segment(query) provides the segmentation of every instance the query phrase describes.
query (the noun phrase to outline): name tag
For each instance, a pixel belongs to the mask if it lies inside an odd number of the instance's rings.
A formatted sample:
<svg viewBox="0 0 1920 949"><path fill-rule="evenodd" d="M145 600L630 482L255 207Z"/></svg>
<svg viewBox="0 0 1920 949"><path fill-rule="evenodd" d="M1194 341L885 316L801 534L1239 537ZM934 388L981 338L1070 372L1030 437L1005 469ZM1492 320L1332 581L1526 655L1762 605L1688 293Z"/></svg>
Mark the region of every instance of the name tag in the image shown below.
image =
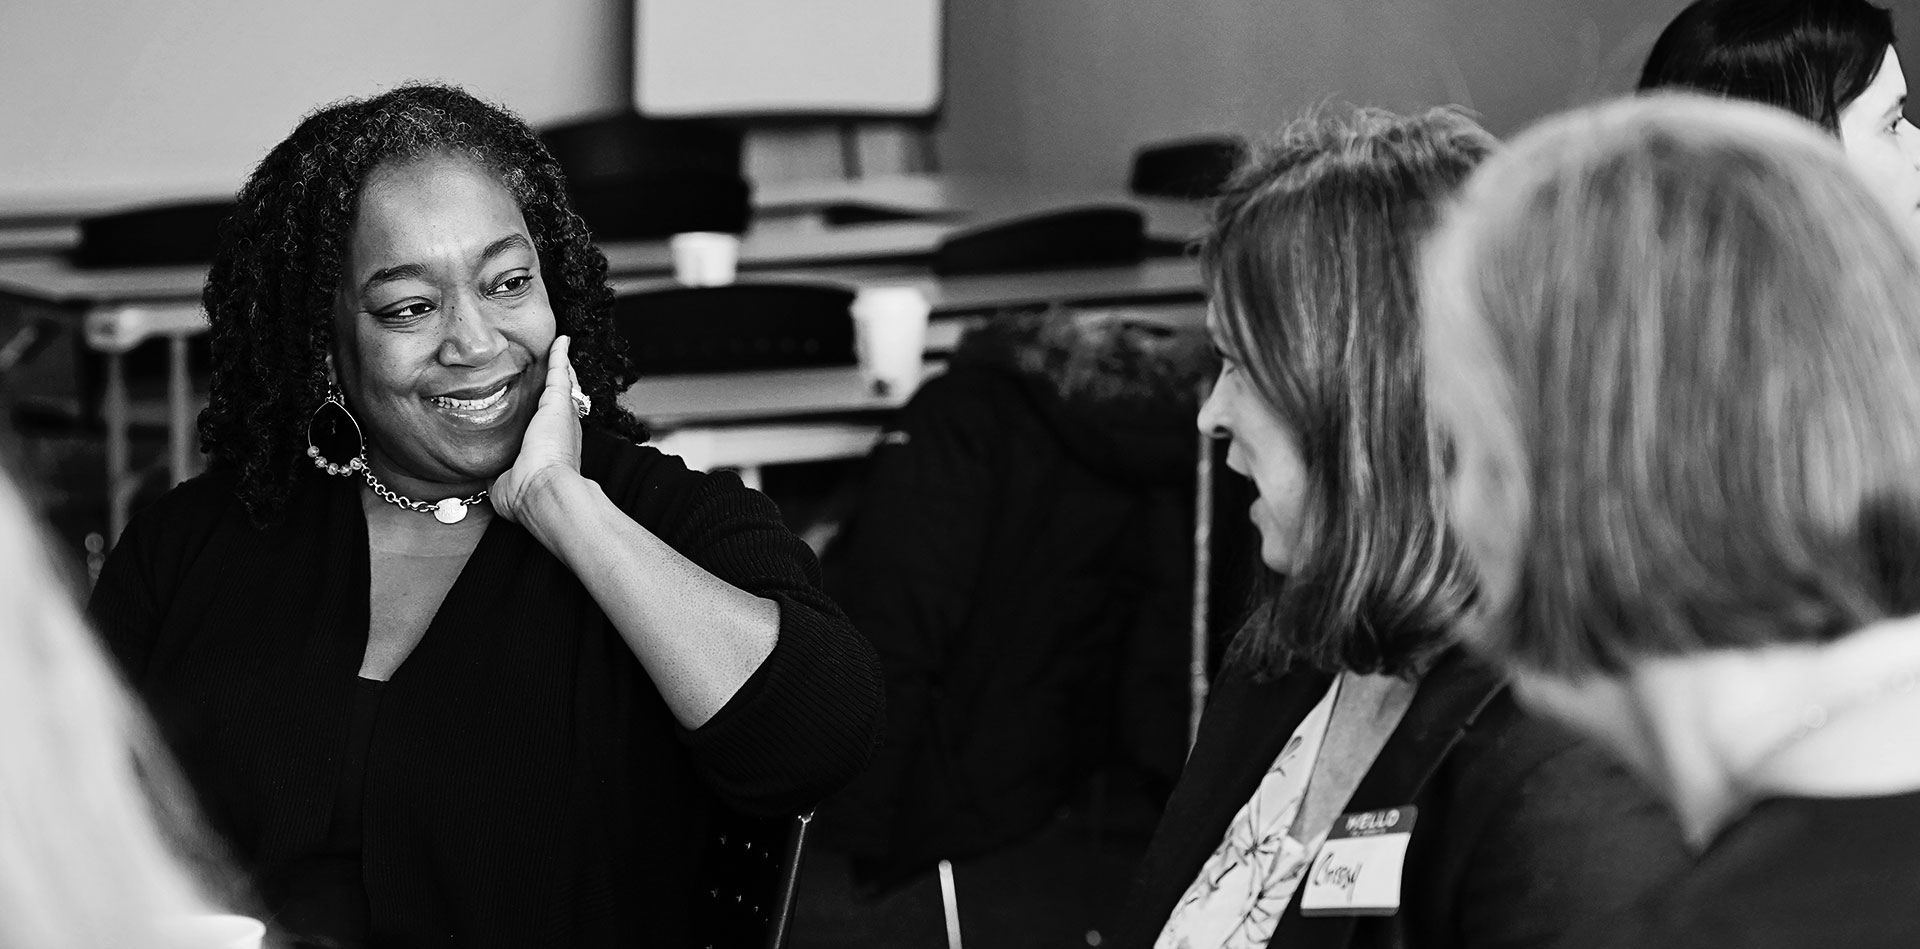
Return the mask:
<svg viewBox="0 0 1920 949"><path fill-rule="evenodd" d="M1302 916L1353 915L1391 915L1399 910L1403 864L1418 810L1413 805L1383 810L1344 814L1338 818L1310 868L1300 900Z"/></svg>

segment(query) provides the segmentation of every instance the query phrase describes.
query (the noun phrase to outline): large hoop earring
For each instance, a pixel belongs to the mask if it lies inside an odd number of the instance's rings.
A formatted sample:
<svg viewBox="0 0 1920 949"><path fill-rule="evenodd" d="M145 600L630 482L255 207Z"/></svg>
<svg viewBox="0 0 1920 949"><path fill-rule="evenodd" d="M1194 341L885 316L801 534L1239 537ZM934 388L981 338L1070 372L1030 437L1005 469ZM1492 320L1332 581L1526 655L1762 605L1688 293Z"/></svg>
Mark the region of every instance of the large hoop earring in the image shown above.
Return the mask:
<svg viewBox="0 0 1920 949"><path fill-rule="evenodd" d="M309 421L307 436L309 444L306 452L316 468L330 475L353 476L365 467L363 435L357 421L345 405L343 393L335 382L330 382L325 400L316 408ZM346 458L344 462L333 459Z"/></svg>

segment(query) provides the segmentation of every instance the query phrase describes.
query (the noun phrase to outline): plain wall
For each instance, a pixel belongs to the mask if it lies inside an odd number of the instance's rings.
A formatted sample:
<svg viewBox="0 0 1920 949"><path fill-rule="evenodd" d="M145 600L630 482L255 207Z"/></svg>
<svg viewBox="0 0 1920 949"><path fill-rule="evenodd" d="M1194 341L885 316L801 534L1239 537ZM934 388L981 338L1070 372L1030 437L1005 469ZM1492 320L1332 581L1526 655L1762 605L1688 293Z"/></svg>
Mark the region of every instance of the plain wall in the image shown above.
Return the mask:
<svg viewBox="0 0 1920 949"><path fill-rule="evenodd" d="M409 78L447 79L515 109L536 124L625 106L630 90L631 0L33 0L0 0L0 204L11 209L98 203L103 199L231 193L270 146L284 137L304 113L329 100L381 91Z"/></svg>
<svg viewBox="0 0 1920 949"><path fill-rule="evenodd" d="M1628 89L1654 36L1684 0L947 0L946 97L937 146L943 168L1120 184L1132 149L1142 142L1213 130L1264 133L1318 101L1347 101L1407 109L1448 101L1471 105L1497 134L1506 134L1551 110ZM0 209L18 213L149 198L228 193L304 112L327 100L379 91L407 78L446 78L508 105L537 125L626 107L631 93L631 0L0 0ZM750 137L748 171L764 180L838 174L838 141L830 130L783 128ZM869 174L900 170L914 163L896 128L866 134L862 150ZM1895 0L1896 27L1920 38L1920 0Z"/></svg>
<svg viewBox="0 0 1920 949"><path fill-rule="evenodd" d="M1319 102L1356 103L1405 110L1446 103L1470 106L1493 133L1504 136L1553 110L1630 90L1652 41L1687 0L949 0L948 101L938 145L945 168L1124 184L1131 150L1145 142L1219 130L1261 135ZM1920 49L1920 0L1881 1L1893 10L1903 49Z"/></svg>

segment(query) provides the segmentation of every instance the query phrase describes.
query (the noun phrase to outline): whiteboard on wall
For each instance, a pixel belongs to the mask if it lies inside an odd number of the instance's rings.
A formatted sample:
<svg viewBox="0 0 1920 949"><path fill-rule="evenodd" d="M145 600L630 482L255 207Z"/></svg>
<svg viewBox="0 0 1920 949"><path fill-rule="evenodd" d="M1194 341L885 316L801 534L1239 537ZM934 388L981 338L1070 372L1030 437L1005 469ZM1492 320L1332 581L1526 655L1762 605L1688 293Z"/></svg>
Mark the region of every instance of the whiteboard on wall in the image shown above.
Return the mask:
<svg viewBox="0 0 1920 949"><path fill-rule="evenodd" d="M729 117L827 116L919 117L934 114L941 103L943 0L635 0L634 103L641 114L654 117L724 116Z"/></svg>
<svg viewBox="0 0 1920 949"><path fill-rule="evenodd" d="M258 161L312 109L343 97L370 95L411 79L449 81L512 108L533 124L551 123L626 108L629 64L626 9L604 0L543 0L534 16L524 0L309 0L299 3L264 3L259 0L0 0L0 151L0 216L62 215L162 200L232 195Z"/></svg>

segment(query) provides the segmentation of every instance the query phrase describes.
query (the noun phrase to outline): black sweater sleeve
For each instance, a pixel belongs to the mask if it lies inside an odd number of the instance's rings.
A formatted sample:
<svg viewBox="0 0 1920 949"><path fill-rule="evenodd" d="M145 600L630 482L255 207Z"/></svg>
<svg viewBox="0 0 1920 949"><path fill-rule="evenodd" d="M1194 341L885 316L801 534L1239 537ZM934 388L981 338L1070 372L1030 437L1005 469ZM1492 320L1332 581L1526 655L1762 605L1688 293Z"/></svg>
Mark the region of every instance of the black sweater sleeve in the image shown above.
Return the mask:
<svg viewBox="0 0 1920 949"><path fill-rule="evenodd" d="M108 650L127 677L137 680L145 668L157 629L160 612L153 587L150 551L134 525L127 529L105 562L88 601L89 616Z"/></svg>
<svg viewBox="0 0 1920 949"><path fill-rule="evenodd" d="M227 518L232 480L220 474L203 475L182 484L136 515L123 531L104 564L88 601L88 615L125 675L137 681L146 668L162 621L182 574Z"/></svg>
<svg viewBox="0 0 1920 949"><path fill-rule="evenodd" d="M777 603L780 613L778 640L772 652L727 704L704 725L683 735L710 785L733 806L749 813L791 813L807 809L860 774L878 740L883 718L883 696L878 660L872 648L820 588L820 569L809 548L785 527L773 502L742 485L735 475L689 473L677 459L659 455L640 517L645 525L651 512L662 515L650 528L693 562L736 587Z"/></svg>

